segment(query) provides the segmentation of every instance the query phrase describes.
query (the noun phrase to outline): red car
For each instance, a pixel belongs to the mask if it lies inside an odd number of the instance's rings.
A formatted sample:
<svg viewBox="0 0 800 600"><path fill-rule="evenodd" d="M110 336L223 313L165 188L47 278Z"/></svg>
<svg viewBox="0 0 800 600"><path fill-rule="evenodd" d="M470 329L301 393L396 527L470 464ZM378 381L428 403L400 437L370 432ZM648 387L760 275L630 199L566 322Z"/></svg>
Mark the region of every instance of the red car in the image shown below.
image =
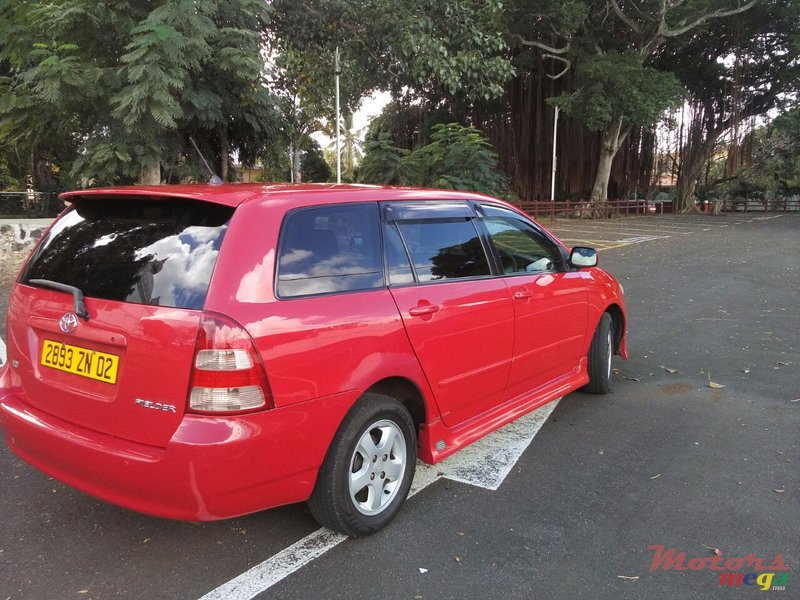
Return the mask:
<svg viewBox="0 0 800 600"><path fill-rule="evenodd" d="M182 520L215 520L307 500L314 516L326 527L355 536L376 532L396 515L411 485L417 458L432 464L537 407L582 387L593 393L606 393L612 384L611 354L625 355L626 311L620 284L597 266L597 253L589 248L567 249L545 229L507 203L481 195L450 191L331 185L200 185L95 189L61 195L71 206L58 218L30 256L10 294L7 323L8 362L0 372L0 417L8 445L17 455L48 474L99 498L145 513Z"/></svg>

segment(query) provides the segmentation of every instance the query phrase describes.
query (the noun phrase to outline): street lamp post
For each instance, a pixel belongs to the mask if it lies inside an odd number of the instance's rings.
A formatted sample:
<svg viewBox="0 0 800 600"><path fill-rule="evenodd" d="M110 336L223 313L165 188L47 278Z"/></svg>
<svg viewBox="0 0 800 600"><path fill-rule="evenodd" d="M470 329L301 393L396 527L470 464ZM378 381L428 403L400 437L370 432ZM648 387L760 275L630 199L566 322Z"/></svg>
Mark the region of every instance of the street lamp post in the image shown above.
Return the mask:
<svg viewBox="0 0 800 600"><path fill-rule="evenodd" d="M340 75L340 60L339 48L337 47L335 51L335 83L336 105L336 146L337 168L337 183L341 185L341 154L340 131L340 87L339 83Z"/></svg>
<svg viewBox="0 0 800 600"><path fill-rule="evenodd" d="M557 147L557 135L558 127L559 107L556 105L554 116L554 125L552 151L552 165L551 188L551 201L555 201L555 185L557 165L557 157L556 153Z"/></svg>

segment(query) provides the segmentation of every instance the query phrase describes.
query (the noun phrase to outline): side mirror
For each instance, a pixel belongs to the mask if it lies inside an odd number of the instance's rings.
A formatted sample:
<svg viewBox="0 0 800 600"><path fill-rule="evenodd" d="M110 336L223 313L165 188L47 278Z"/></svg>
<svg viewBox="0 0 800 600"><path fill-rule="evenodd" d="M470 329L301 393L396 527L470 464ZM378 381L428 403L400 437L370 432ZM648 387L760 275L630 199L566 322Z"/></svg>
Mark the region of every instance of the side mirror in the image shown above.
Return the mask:
<svg viewBox="0 0 800 600"><path fill-rule="evenodd" d="M578 268L587 267L595 267L598 263L598 257L597 252L595 249L587 247L578 247L580 246L572 248L569 260L571 265Z"/></svg>

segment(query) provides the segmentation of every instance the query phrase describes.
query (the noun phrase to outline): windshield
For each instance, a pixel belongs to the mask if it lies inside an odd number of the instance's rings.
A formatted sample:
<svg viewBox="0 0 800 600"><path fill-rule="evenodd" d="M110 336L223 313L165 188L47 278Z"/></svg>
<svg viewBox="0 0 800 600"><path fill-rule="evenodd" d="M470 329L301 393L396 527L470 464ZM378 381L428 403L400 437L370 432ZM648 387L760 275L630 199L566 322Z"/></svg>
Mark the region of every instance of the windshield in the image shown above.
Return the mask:
<svg viewBox="0 0 800 600"><path fill-rule="evenodd" d="M227 226L233 212L233 208L192 200L132 197L107 199L87 198L68 210L54 225L20 276L23 284L32 279L45 279L77 287L88 297L159 306L198 309L203 307L210 280Z"/></svg>

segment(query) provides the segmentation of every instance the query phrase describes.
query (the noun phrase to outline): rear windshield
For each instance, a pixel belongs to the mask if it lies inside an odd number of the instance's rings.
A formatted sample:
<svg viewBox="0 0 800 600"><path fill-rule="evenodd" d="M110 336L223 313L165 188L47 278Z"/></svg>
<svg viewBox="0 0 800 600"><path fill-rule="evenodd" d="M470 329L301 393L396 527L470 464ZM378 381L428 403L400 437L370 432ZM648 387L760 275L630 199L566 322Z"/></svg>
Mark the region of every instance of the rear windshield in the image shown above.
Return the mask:
<svg viewBox="0 0 800 600"><path fill-rule="evenodd" d="M203 307L210 280L227 226L233 212L232 208L193 200L136 198L84 199L65 213L54 225L21 275L23 284L32 279L45 279L77 287L88 297L159 306L198 309Z"/></svg>

